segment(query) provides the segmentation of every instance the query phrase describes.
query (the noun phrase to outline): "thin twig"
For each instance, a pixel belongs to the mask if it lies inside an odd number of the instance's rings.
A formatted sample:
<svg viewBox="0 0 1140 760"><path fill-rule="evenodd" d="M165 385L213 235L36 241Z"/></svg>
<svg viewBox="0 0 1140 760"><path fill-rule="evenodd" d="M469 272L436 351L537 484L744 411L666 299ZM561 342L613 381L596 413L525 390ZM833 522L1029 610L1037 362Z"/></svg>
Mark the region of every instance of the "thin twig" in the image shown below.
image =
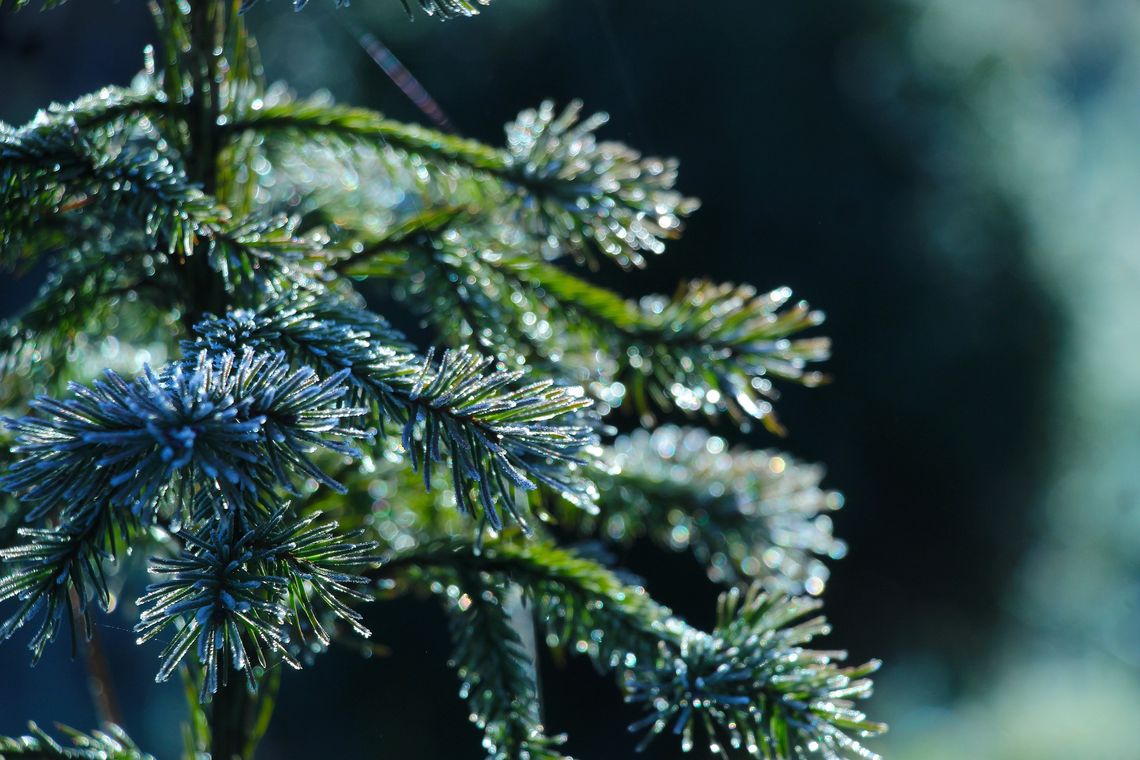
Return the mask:
<svg viewBox="0 0 1140 760"><path fill-rule="evenodd" d="M101 722L122 726L123 719L118 700L114 690L110 667L101 643L101 637L93 626L86 641L82 644L85 666L88 678L88 688L98 718ZM80 612L80 601L76 590L73 585L70 589L70 600L76 628L83 626L82 614Z"/></svg>

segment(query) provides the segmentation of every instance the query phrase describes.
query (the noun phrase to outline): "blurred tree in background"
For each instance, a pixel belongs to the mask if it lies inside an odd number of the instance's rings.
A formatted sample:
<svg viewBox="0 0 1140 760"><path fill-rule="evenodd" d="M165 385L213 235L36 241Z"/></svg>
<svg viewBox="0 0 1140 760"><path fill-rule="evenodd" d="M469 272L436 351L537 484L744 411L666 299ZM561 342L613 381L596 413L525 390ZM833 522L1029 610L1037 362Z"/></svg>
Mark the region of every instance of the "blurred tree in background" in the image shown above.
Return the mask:
<svg viewBox="0 0 1140 760"><path fill-rule="evenodd" d="M1137 550L1137 368L1132 350L1138 258L1132 242L1140 184L1132 154L1137 111L1137 16L1128 2L959 2L755 3L726 17L686 2L629 3L499 0L493 11L463 25L407 24L397 8L357 2L350 17L393 49L464 133L494 142L506 117L548 96L563 102L581 94L612 114L611 136L684 161L683 189L706 202L680 243L642 274L609 282L632 296L667 290L682 277L762 281L774 276L828 309L835 385L811 396L786 392L782 416L796 420L786 445L809 460L829 462L828 484L845 491L848 508L836 515L836 530L853 548L827 587L828 613L857 661L875 653L887 659L874 712L894 728L875 748L896 757L1128 757L1137 743ZM361 667L355 652L333 652L305 674L305 688L285 688L266 758L321 751L350 756L381 743L395 755L476 757L474 728L456 737L437 728L462 724L464 709L432 696L453 687L446 634L428 638L399 624L398 617L366 621L396 656ZM149 23L142 8L91 0L51 13L0 16L0 119L22 123L47 99L64 100L134 75ZM413 120L421 119L331 12L314 5L301 19L268 4L251 11L270 77ZM0 702L25 708L0 716L0 733L18 732L25 717L90 726L80 667L57 650L28 672L21 651L5 648ZM569 730L581 756L623 757L634 744L607 716L636 716L588 666L571 665L544 694L554 731ZM652 591L695 624L709 624L708 585L696 562L635 548L620 560L650 578ZM179 696L153 688L122 694L136 739L163 756L178 742L162 732ZM126 631L101 630L118 668L150 668ZM318 740L306 726L345 717L369 735ZM0 280L4 306L14 310L32 287ZM113 12L115 37L89 32ZM431 614L410 601L408 614Z"/></svg>

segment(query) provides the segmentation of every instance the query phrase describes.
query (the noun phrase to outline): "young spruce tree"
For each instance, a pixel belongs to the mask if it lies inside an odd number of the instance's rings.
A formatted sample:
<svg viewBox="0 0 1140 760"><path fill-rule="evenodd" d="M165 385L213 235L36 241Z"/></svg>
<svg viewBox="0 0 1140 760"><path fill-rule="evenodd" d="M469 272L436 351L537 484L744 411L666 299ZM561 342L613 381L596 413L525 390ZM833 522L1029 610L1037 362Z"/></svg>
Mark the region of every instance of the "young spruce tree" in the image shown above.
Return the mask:
<svg viewBox="0 0 1140 760"><path fill-rule="evenodd" d="M435 595L452 619L453 664L489 758L563 758L567 739L544 732L533 662L519 632L537 625L541 644L590 658L646 715L629 729L645 735L678 734L685 748L758 758L874 757L859 741L884 729L857 710L877 663L845 668L841 652L807 648L829 626L815 614L828 572L822 560L843 554L828 517L841 498L820 488L821 470L780 453L737 450L706 431L663 423L678 415L779 429L771 405L776 380L816 385L827 340L800 336L823 319L787 291L696 281L634 303L588 282L583 268L606 258L629 269L660 253L698 203L673 191L677 165L595 137L606 117L545 103L508 123L504 148L486 145L266 84L242 14L252 0L149 0L160 38L134 83L48 108L19 129L0 125L0 265L9 272L46 265L47 283L2 338L0 406L27 415L5 420L0 639L30 628L32 661L67 627L100 678L93 617L131 589L144 557L153 582L137 598L138 645L154 648L159 682L179 678L187 685L186 757L250 758L269 720L282 663L300 669L334 640L369 636L359 609L404 594ZM581 537L607 542L650 541L671 550L692 552L724 587L713 631L697 630L654 601L635 580L568 546ZM104 729L58 741L33 724L23 738L0 738L2 758L145 758L103 703ZM429 329L434 348L415 346L366 305L362 293L412 313ZM476 13L468 0L419 0L426 12L444 19Z"/></svg>

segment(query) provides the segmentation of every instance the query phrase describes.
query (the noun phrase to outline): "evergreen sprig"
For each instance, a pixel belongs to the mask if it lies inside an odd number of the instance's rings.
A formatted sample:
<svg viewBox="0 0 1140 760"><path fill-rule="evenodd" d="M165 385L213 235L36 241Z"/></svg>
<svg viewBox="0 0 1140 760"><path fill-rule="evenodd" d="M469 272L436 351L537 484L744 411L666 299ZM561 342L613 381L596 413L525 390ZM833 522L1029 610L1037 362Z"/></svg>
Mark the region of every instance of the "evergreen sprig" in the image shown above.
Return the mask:
<svg viewBox="0 0 1140 760"><path fill-rule="evenodd" d="M477 5L488 6L492 0L475 0L471 2L464 0L419 0L420 7L430 16L436 16L444 20L453 18L474 16L479 14ZM242 0L239 8L242 13L246 12L256 4L258 0ZM309 0L293 0L294 11L302 11L308 4ZM412 13L408 0L400 0L405 10L411 17ZM337 8L349 6L348 0L336 0ZM23 0L24 4L30 0Z"/></svg>
<svg viewBox="0 0 1140 760"><path fill-rule="evenodd" d="M460 231L469 214L463 207L421 214L351 256L341 267L349 275L393 282L393 294L422 313L441 332L457 343L477 339L484 347L527 358L553 370L578 374L608 407L629 403L645 417L673 410L715 416L725 411L742 423L754 418L776 432L782 431L770 400L779 397L772 378L814 386L826 381L824 375L807 367L829 357L829 341L821 337L794 337L822 323L824 315L802 302L790 304L791 290L783 287L762 295L750 287L695 281L683 284L672 298L654 295L633 303L510 244ZM513 327L504 336L501 325Z"/></svg>
<svg viewBox="0 0 1140 760"><path fill-rule="evenodd" d="M470 3L466 0L417 0L420 6L429 16L436 16L444 20L454 18L478 15L479 11L477 6L486 6L490 5L491 0L474 0ZM241 0L240 11L244 13L256 4L257 0ZM42 0L42 7L51 8L62 4L65 0ZM293 0L293 8L297 11L303 10L310 0ZM32 0L12 0L16 9L21 9L31 4ZM408 0L400 0L407 12L411 15L411 10ZM337 8L349 5L348 0L336 0ZM0 0L0 8L4 2Z"/></svg>
<svg viewBox="0 0 1140 760"><path fill-rule="evenodd" d="M533 490L541 483L575 504L588 505L594 498L593 484L580 473L597 439L591 425L579 413L591 404L579 389L555 386L550 380L519 385L525 372L490 369L494 361L464 349L445 351L437 363L433 351L422 357L403 352L404 341L382 320L367 311L344 304L331 306L313 298L272 301L257 312L237 312L199 324L200 345L221 348L242 345L285 350L298 361L341 373L354 390L356 400L371 402L381 426L391 424L400 427L403 447L415 469L423 471L425 486L430 487L432 465L448 457L457 504L464 512L482 512L492 529L502 528L502 510L525 524L512 489Z"/></svg>
<svg viewBox="0 0 1140 760"><path fill-rule="evenodd" d="M317 522L323 517L319 511L294 519L285 520L285 510L281 510L253 536L253 548L262 553L259 562L269 574L286 579L287 598L283 603L287 611L287 619L302 638L310 631L322 645L328 645L332 639L325 619L330 616L347 624L358 636L366 638L372 634L362 623L362 614L350 604L370 601L373 596L361 587L368 579L352 572L375 563L378 543L363 539L363 529L340 532L336 521Z"/></svg>
<svg viewBox="0 0 1140 760"><path fill-rule="evenodd" d="M673 191L678 167L675 159L642 158L638 152L618 142L597 142L594 132L609 120L607 114L599 113L580 121L581 101L573 101L557 116L552 101L545 101L536 109L525 110L507 126L507 172L528 192L519 202L528 212L532 203L538 206L524 221L545 243L552 255L565 251L580 256L595 248L623 266L645 266L644 253L660 254L664 249L663 239L676 238L682 231L682 219L697 209L698 202Z"/></svg>
<svg viewBox="0 0 1140 760"><path fill-rule="evenodd" d="M596 562L548 542L535 540L520 544L508 540L490 541L480 546L470 541L452 540L431 544L395 554L376 571L379 576L388 576L406 568L425 575L428 580L438 581L432 570L443 568L445 585L456 570L490 574L501 583L516 583L534 608L536 616L546 633L545 641L549 646L585 654L602 670L610 670L653 656L659 641L678 637L685 627L670 611L650 598L643 588L627 585L614 573Z"/></svg>
<svg viewBox="0 0 1140 760"><path fill-rule="evenodd" d="M734 584L758 579L769 592L820 595L830 574L822 559L838 559L846 553L846 545L833 536L830 513L843 505L842 495L821 488L822 468L802 463L784 453L730 448L725 440L704 430L663 426L651 432L639 430L617 439L599 458L610 466L610 471L597 476L600 496L598 515L567 512L562 519L580 529L623 544L645 536L658 545L675 551L692 550L714 581Z"/></svg>
<svg viewBox="0 0 1140 760"><path fill-rule="evenodd" d="M490 5L491 0L475 0L471 3L466 0L419 0L420 5L428 15L436 15L443 19L459 17L468 17L479 14L478 5L486 6ZM405 8L410 12L408 0L401 0Z"/></svg>
<svg viewBox="0 0 1140 760"><path fill-rule="evenodd" d="M295 668L300 668L299 654L291 645L290 629L302 637L310 630L325 645L331 639L321 619L326 611L349 624L358 635L368 637L370 633L360 622L361 614L346 603L367 601L370 597L355 588L367 581L348 571L371 564L375 543L359 540L359 530L339 535L335 521L314 526L319 513L295 520L284 506L261 523L242 531L236 515L225 516L204 533L179 532L185 548L178 558L152 558L151 571L171 579L150 586L140 600L139 644L148 641L173 626L176 632L164 649L157 681L168 680L196 644L198 663L205 671L199 698L207 702L225 680L228 660L236 672L244 673L249 690L255 689L254 666L267 667L269 653Z"/></svg>
<svg viewBox="0 0 1140 760"><path fill-rule="evenodd" d="M169 150L148 123L135 120L132 130L101 127L85 128L70 114L63 117L47 117L18 129L0 125L0 251L0 266L11 268L61 244L68 224L89 220L90 214L122 219L122 227L145 233L149 248L185 258L193 254L198 236L209 236L228 219L228 212L202 193L171 158Z"/></svg>
<svg viewBox="0 0 1140 760"><path fill-rule="evenodd" d="M329 257L324 248L328 241L319 233L301 234L298 230L298 220L283 215L264 218L252 217L217 231L207 242L207 252L213 269L218 272L226 288L239 304L256 307L265 300L296 292L323 293L327 288L327 279L321 272Z"/></svg>
<svg viewBox="0 0 1140 760"><path fill-rule="evenodd" d="M333 488L340 488L310 459L309 453L320 446L344 454L356 453L349 440L365 436L364 432L340 425L341 418L361 415L362 410L338 405L346 390L343 374L320 381L310 368L291 369L280 355L258 354L246 348L241 354L200 352L194 359L171 363L157 373L148 368L131 382L110 371L90 387L73 386L74 397L60 401L41 396L31 406L42 414L6 421L17 434L19 459L0 482L29 506L29 521L54 513L70 524L106 508L120 508L153 523L166 496L175 497L175 509L184 514L198 485L218 494L218 509L247 509L272 503L278 490L295 491L293 472L304 473Z"/></svg>
<svg viewBox="0 0 1140 760"><path fill-rule="evenodd" d="M149 288L160 289L160 283L173 284L158 273L166 271L155 266L163 256L146 254L140 237L138 250L124 244L112 245L103 240L79 244L56 259L35 297L20 313L0 322L0 373L6 380L0 391L0 410L30 387L62 391L62 383L47 384L51 379L69 376L67 354L75 350L85 336L111 321L116 311L125 312L126 302L136 300L139 289ZM148 321L140 315L139 324Z"/></svg>
<svg viewBox="0 0 1140 760"><path fill-rule="evenodd" d="M811 650L802 646L830 629L822 617L796 622L821 606L817 600L771 597L754 586L745 594L734 588L719 597L717 625L710 634L690 628L683 633L679 648L661 644L659 656L626 671L627 700L642 704L650 715L631 726L631 731L648 730L642 746L666 729L682 736L682 747L687 751L694 747L696 730L706 731L710 749L727 757L729 749L767 760L807 757L815 752L827 760L879 757L861 745L859 739L884 732L885 725L867 720L851 701L871 696L872 682L864 677L879 669L878 660L850 668L836 665L846 657L842 652Z"/></svg>
<svg viewBox="0 0 1140 760"><path fill-rule="evenodd" d="M120 726L114 725L86 734L66 726L59 726L59 730L65 734L72 746L64 746L33 722L28 725L28 734L20 737L0 737L0 759L21 758L28 760L154 760L153 756L141 751Z"/></svg>
<svg viewBox="0 0 1140 760"><path fill-rule="evenodd" d="M345 455L356 453L349 440L365 435L339 422L360 412L337 403L347 390L336 376L321 382L311 369L289 369L281 356L257 355L246 349L239 358L225 353L172 363L156 374L148 369L131 383L112 372L91 387L73 386L74 397L61 401L40 397L32 405L41 415L5 421L16 434L18 458L0 481L0 486L20 497L29 522L53 515L60 525L52 529L20 529L23 542L0 551L12 569L0 579L0 599L19 598L21 604L0 628L0 638L7 638L40 613L43 620L30 645L36 660L55 636L68 605L68 594L74 590L89 631L88 600L94 596L105 609L110 605L103 562L116 556L118 540L127 543L134 523L153 524L168 515L176 524L185 518L195 523L238 512L249 523L275 508L281 491L296 492L294 473L304 473L334 488L340 487L309 458L312 451L323 447Z"/></svg>
<svg viewBox="0 0 1140 760"><path fill-rule="evenodd" d="M714 414L725 409L737 420L756 419L775 432L782 431L768 399L776 394L770 376L791 379L811 387L824 381L824 375L806 369L807 363L825 360L830 352L827 338L788 339L792 335L821 323L824 316L801 301L784 310L793 293L785 287L760 295L753 287L693 281L681 287L673 298L653 297L640 301L640 317L650 329L640 332L639 339L627 348L628 362L619 375L643 411L650 409L644 398L650 395L660 408Z"/></svg>
<svg viewBox="0 0 1140 760"><path fill-rule="evenodd" d="M0 125L0 270L47 265L47 284L0 338L1 406L32 410L0 430L0 560L0 601L11 604L0 639L30 623L33 662L66 624L92 629L94 608L111 608L128 550L146 549L158 580L140 596L139 643L164 638L157 680L181 673L191 699L190 753L248 757L267 724L282 663L297 667L342 635L366 637L360 605L414 589L441 595L451 617L456 667L489 758L563 760L563 738L544 732L534 663L518 627L533 614L545 646L587 656L600 671L621 674L626 693L649 712L636 730L677 732L688 750L702 729L714 748L770 759L872 757L859 740L883 730L855 709L877 664L842 668L843 654L805 648L827 626L821 618L800 622L819 602L782 593L820 594L828 572L822 561L843 554L827 514L840 500L820 487L822 471L781 453L738 449L704 431L657 425L677 415L729 416L744 429L755 419L776 432L774 379L815 385L825 379L809 365L827 358L827 339L802 336L823 318L783 287L765 294L743 285L688 281L673 295L632 300L590 282L581 266L603 256L624 268L641 267L677 236L697 202L675 191L677 165L598 138L605 114L583 118L578 100L559 113L550 101L518 114L499 148L267 85L242 15L254 2L152 2L159 40L132 90L111 88L44 111L22 128ZM691 549L715 581L731 584L712 632L697 630L650 597L643 584L612 564L598 538ZM73 737L67 749L33 726L31 736L0 740L0 757L144 759L119 728ZM419 351L367 304L380 303L376 284L419 319L442 350ZM474 15L485 0L418 0L423 11L442 18ZM641 429L619 438L601 420L622 405L640 414ZM129 368L86 384L107 362Z"/></svg>
<svg viewBox="0 0 1140 760"><path fill-rule="evenodd" d="M73 122L82 129L90 129L116 122L120 123L133 117L144 117L152 121L179 114L181 109L178 104L167 99L165 94L146 84L128 88L113 86L104 87L97 91L80 97L68 103L54 103L38 113L31 123L41 128L51 124L63 124Z"/></svg>
<svg viewBox="0 0 1140 760"><path fill-rule="evenodd" d="M597 142L594 132L609 119L602 113L579 122L581 104L575 100L556 119L552 102L545 102L537 109L528 109L506 127L507 149L499 149L422 127L398 123L368 110L334 105L320 99L301 101L292 99L285 90L277 90L277 102L260 102L226 128L229 133L297 136L326 141L379 145L431 160L446 167L461 167L500 184L497 192L484 186L474 199L489 217L507 209L507 219L529 233L549 258L569 254L581 258L596 250L624 266L645 266L644 254L664 251L664 240L680 236L682 220L699 207L697 202L672 190L677 174L677 161L643 157L636 151L618 142Z"/></svg>
<svg viewBox="0 0 1140 760"><path fill-rule="evenodd" d="M98 511L88 521L71 523L62 528L42 529L20 527L16 536L23 541L0 549L0 558L6 566L4 576L0 580L0 601L18 599L18 607L0 626L0 640L7 640L21 627L39 616L41 622L29 642L33 664L39 661L48 644L55 638L64 619L71 627L72 597L74 592L75 611L82 617L86 634L90 636L92 621L90 603L93 598L104 611L112 605L106 577L106 563L116 558L119 548L128 542L133 521L127 516Z"/></svg>
<svg viewBox="0 0 1140 760"><path fill-rule="evenodd" d="M507 609L509 589L500 584L488 583L479 574L467 571L456 573L457 585L439 586L448 602L452 634L455 644L453 663L462 682L460 696L470 702L473 720L484 733L484 747L490 760L512 760L525 757L535 760L569 760L557 749L565 742L566 736L547 737L541 721L535 671L531 656L522 642Z"/></svg>
<svg viewBox="0 0 1140 760"><path fill-rule="evenodd" d="M461 579L478 573L474 593L500 601L509 583L518 585L546 632L546 644L587 655L602 670L620 672L630 702L643 703L651 714L631 727L631 731L649 730L643 745L667 729L681 735L686 752L695 746L695 726L707 731L711 749L727 756L727 748L767 760L805 758L816 752L829 760L854 757L876 758L858 740L886 730L855 709L851 700L870 696L872 683L865 677L879 668L877 660L858 667L839 667L843 652L808 650L803 645L830 631L822 617L795 622L820 606L817 599L767 595L757 583L744 593L735 587L719 597L717 626L709 633L692 627L649 598L642 589L624 584L614 574L595 562L539 541L520 545L503 539L480 547L457 541L395 554L377 571L385 576L413 567L413 576L426 578L455 605L474 606L476 597ZM474 627L463 634L471 638L492 634Z"/></svg>
<svg viewBox="0 0 1140 760"><path fill-rule="evenodd" d="M140 616L138 644L145 643L173 625L176 631L161 653L162 663L155 680L167 681L194 647L205 674L200 689L200 700L206 703L226 680L230 664L235 672L244 674L250 692L257 687L252 668L269 664L265 652L276 653L285 663L300 669L300 663L289 653L284 625L288 613L281 600L287 591L288 579L255 571L255 565L269 558L274 549L258 540L265 527L242 531L236 530L233 516L220 520L203 536L184 531L177 534L187 548L176 558L152 558L151 572L169 575L172 579L152 585L138 601Z"/></svg>

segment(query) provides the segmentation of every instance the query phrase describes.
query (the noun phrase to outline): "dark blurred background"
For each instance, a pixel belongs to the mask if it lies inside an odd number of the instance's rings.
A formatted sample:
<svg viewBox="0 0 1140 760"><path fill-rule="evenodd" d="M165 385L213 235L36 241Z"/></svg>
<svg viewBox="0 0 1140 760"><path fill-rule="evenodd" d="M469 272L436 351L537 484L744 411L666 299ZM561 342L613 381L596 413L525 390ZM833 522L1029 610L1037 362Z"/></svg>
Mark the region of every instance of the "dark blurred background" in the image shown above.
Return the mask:
<svg viewBox="0 0 1140 760"><path fill-rule="evenodd" d="M783 442L755 433L748 444L783 447L799 457L828 464L828 484L848 497L835 528L851 549L834 567L825 597L836 644L886 661L870 712L893 723L890 736L871 745L893 758L1139 758L1140 516L1136 507L1140 376L1136 348L1140 171L1137 159L1139 13L1132 2L913 0L694 3L681 0L498 0L476 20L439 24L420 15L410 24L395 0L362 0L342 14L377 34L418 77L464 134L500 144L502 123L548 96L563 103L576 96L613 116L603 135L681 160L681 190L704 200L683 238L642 272L606 278L629 295L671 290L681 278L701 275L768 288L786 284L827 313L835 383L819 391L787 390L780 415L791 432ZM368 624L393 655L365 661L336 649L304 674L286 673L280 704L260 757L479 757L477 736L458 697L444 622L429 604L406 602L375 608ZM143 3L82 0L48 13L0 11L0 120L22 124L44 105L131 80L151 31ZM328 3L316 0L299 16L275 0L249 14L270 76L412 121L423 118L356 44ZM547 723L571 735L570 752L584 758L627 758L636 742L623 728L636 714L587 663L543 664ZM80 664L60 644L32 671L20 645L0 646L0 733L19 732L25 719L93 726ZM102 621L132 736L164 758L178 751L179 688L151 685L154 650L133 647L128 614ZM651 593L697 624L710 623L715 592L690 560L637 549L622 560L648 579ZM32 285L0 280L0 314L14 312ZM674 742L663 738L644 757L680 757Z"/></svg>

